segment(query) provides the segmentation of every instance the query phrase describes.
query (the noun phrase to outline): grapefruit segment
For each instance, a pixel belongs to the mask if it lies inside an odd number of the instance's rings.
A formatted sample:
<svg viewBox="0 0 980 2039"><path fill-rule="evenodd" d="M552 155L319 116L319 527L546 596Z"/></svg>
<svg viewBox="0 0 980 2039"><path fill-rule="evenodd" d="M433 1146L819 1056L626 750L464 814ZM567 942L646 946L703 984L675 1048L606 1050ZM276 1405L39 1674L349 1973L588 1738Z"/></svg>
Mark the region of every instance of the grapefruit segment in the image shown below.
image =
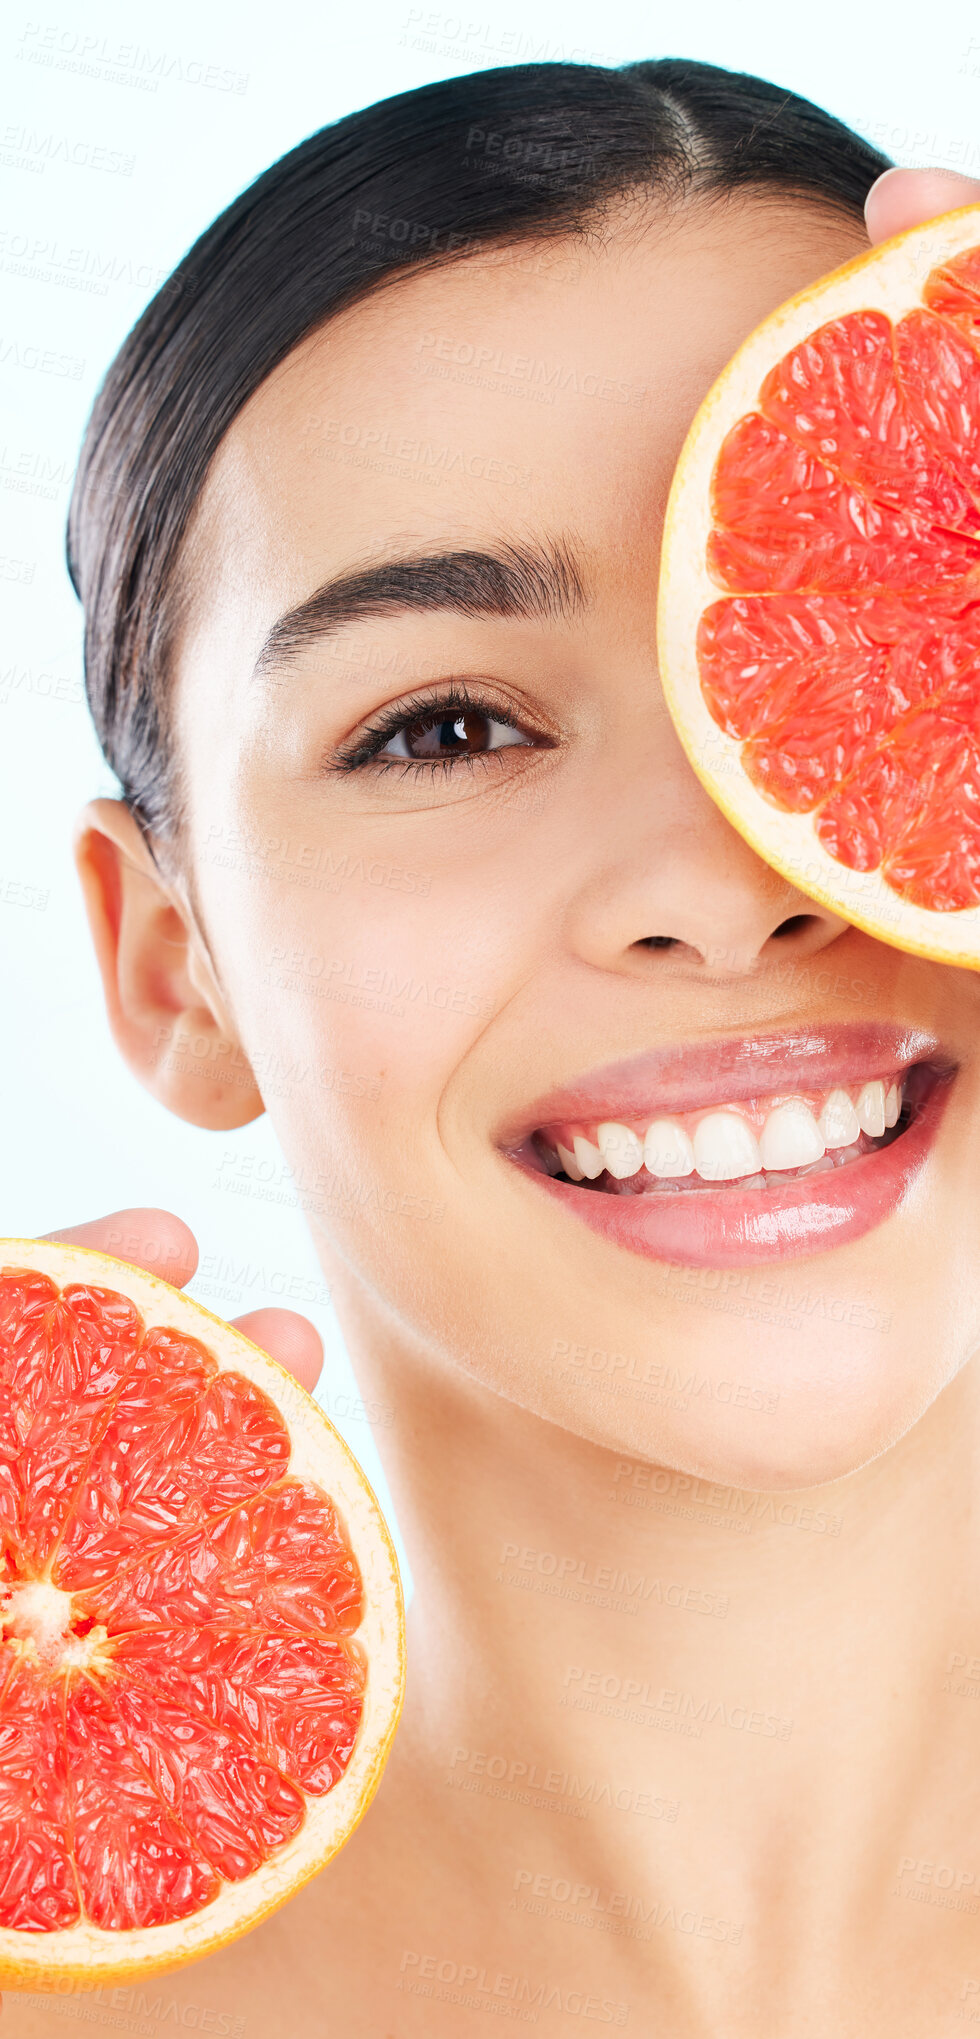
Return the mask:
<svg viewBox="0 0 980 2039"><path fill-rule="evenodd" d="M112 1549L77 1571L70 1558L56 1560L55 1577L72 1592L82 1616L112 1621L114 1635L151 1626L213 1626L226 1633L255 1628L313 1634L351 1634L361 1618L361 1581L329 1504L318 1490L290 1480L263 1492L203 1527L160 1543L117 1566Z"/></svg>
<svg viewBox="0 0 980 2039"><path fill-rule="evenodd" d="M121 1679L113 1708L129 1747L162 1806L170 1807L183 1830L218 1877L237 1881L249 1875L302 1824L305 1809L302 1793L280 1772L276 1764L257 1753L234 1731L204 1718L184 1699L172 1699Z"/></svg>
<svg viewBox="0 0 980 2039"><path fill-rule="evenodd" d="M58 1570L74 1588L83 1583L86 1566L116 1568L126 1555L214 1518L283 1472L289 1460L289 1435L267 1397L238 1375L218 1374L203 1347L162 1328L145 1339L107 1412L97 1440L88 1458L58 1545Z"/></svg>
<svg viewBox="0 0 980 2039"><path fill-rule="evenodd" d="M122 1720L105 1691L82 1676L66 1682L64 1735L70 1783L68 1837L78 1888L78 1906L95 1925L108 1932L179 1922L201 1909L217 1894L220 1879L161 1796L129 1742Z"/></svg>
<svg viewBox="0 0 980 2039"><path fill-rule="evenodd" d="M305 1791L326 1791L342 1776L351 1752L357 1720L351 1693L359 1693L363 1677L349 1651L331 1639L275 1634L160 1629L154 1632L138 1631L120 1637L116 1655L132 1689L140 1685L163 1700L174 1697L217 1725L232 1728L250 1749L266 1756L284 1776Z"/></svg>
<svg viewBox="0 0 980 2039"><path fill-rule="evenodd" d="M918 423L896 367L895 340L909 328L910 320L903 321L896 334L887 316L868 310L833 320L779 361L762 383L759 411L790 438L825 462L837 478L839 494L847 495L841 484L853 484L859 492L858 504L869 498L919 517L927 529L980 530L980 516L967 490L944 463L939 450Z"/></svg>
<svg viewBox="0 0 980 2039"><path fill-rule="evenodd" d="M924 434L975 498L980 494L980 355L976 350L980 340L980 325L976 328L973 344L946 319L923 312L912 312L899 323L895 335L896 371L912 414L919 420Z"/></svg>
<svg viewBox="0 0 980 2039"><path fill-rule="evenodd" d="M980 208L971 207L908 231L799 294L753 333L708 394L681 452L668 504L661 565L658 631L661 676L668 707L692 764L716 803L762 856L804 893L901 948L980 969Z"/></svg>
<svg viewBox="0 0 980 2039"><path fill-rule="evenodd" d="M955 256L947 263L939 261L927 279L923 292L924 301L934 311L941 314L958 326L968 338L980 337L980 253L977 248L969 248Z"/></svg>
<svg viewBox="0 0 980 2039"><path fill-rule="evenodd" d="M77 1917L77 1890L68 1840L67 1764L60 1695L48 1681L42 1681L5 1646L0 1651L0 1914L10 1927L23 1933L43 1933L72 1924Z"/></svg>
<svg viewBox="0 0 980 2039"><path fill-rule="evenodd" d="M825 461L759 413L751 413L734 427L721 448L714 484L715 523L708 549L709 567L720 584L737 592L815 590L924 585L958 584L980 564L980 538L970 530L947 531L911 508L901 509L835 472Z"/></svg>
<svg viewBox="0 0 980 2039"><path fill-rule="evenodd" d="M176 1965L242 1933L318 1871L346 1840L375 1792L397 1723L404 1686L404 1613L394 1551L374 1495L341 1438L294 1381L245 1338L167 1284L105 1256L44 1241L0 1241L0 1983L57 1987L66 1975L80 1985Z"/></svg>

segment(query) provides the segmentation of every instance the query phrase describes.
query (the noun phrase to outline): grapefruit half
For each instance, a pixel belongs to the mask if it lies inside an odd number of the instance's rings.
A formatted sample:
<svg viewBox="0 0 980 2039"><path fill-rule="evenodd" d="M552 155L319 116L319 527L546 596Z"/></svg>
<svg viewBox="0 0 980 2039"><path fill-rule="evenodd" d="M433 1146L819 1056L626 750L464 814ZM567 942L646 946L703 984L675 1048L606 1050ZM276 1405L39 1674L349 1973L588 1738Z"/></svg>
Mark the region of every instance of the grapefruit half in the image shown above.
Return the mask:
<svg viewBox="0 0 980 2039"><path fill-rule="evenodd" d="M404 1611L395 1552L374 1493L343 1440L309 1396L264 1351L167 1283L111 1257L69 1244L0 1239L0 1985L64 1990L173 1967L233 1940L286 1900L330 1860L358 1824L378 1785L397 1724L404 1688Z"/></svg>
<svg viewBox="0 0 980 2039"><path fill-rule="evenodd" d="M715 802L762 857L803 892L897 948L980 969L980 207L969 206L897 236L790 299L751 334L706 396L682 448L667 507L659 588L658 649L667 706L692 766Z"/></svg>

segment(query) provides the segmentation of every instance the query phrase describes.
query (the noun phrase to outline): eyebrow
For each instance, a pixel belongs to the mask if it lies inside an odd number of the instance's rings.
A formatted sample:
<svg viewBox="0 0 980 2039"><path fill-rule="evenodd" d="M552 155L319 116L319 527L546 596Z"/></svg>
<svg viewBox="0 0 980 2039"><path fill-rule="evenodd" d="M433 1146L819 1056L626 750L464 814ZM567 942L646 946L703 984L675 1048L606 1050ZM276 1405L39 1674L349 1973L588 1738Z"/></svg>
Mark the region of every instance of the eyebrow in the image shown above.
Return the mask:
<svg viewBox="0 0 980 2039"><path fill-rule="evenodd" d="M267 634L253 669L253 677L283 666L310 646L361 618L399 612L443 610L471 616L561 620L579 611L587 603L587 582L570 546L566 540L547 539L537 545L507 544L495 550L457 550L391 558L369 568L350 571L322 585L311 596L279 618Z"/></svg>

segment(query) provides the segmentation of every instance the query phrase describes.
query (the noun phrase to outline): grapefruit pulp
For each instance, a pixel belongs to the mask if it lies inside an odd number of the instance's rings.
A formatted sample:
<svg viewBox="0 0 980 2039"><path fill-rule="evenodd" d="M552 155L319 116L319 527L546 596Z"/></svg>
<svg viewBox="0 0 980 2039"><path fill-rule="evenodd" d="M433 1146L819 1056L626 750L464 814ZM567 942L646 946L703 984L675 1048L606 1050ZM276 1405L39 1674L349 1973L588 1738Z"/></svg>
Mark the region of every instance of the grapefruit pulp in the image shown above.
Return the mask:
<svg viewBox="0 0 980 2039"><path fill-rule="evenodd" d="M980 969L980 207L970 206L897 236L790 299L751 334L709 392L684 443L668 500L659 585L658 646L666 703L691 763L715 802L764 859L803 892L898 948Z"/></svg>
<svg viewBox="0 0 980 2039"><path fill-rule="evenodd" d="M234 1939L295 1892L342 1847L375 1793L397 1724L404 1688L404 1612L395 1553L375 1496L344 1442L312 1400L265 1352L167 1283L108 1256L47 1241L0 1240L0 1985L43 1989L94 1984L177 1965Z"/></svg>

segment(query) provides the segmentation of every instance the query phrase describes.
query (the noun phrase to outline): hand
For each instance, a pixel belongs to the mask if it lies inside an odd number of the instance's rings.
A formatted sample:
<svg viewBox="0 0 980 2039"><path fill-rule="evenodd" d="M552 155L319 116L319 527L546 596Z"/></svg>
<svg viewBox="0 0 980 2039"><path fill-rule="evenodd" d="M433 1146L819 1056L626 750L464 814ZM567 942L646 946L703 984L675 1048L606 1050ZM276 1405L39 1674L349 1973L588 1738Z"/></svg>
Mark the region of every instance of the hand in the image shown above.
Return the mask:
<svg viewBox="0 0 980 2039"><path fill-rule="evenodd" d="M980 204L980 182L963 176L956 172L933 168L921 170L895 167L884 172L872 186L866 201L865 212L868 234L873 245L942 214L972 204Z"/></svg>
<svg viewBox="0 0 980 2039"><path fill-rule="evenodd" d="M170 1212L151 1208L121 1210L107 1216L43 1236L55 1242L74 1244L107 1253L137 1266L180 1289L194 1275L199 1259L197 1243L188 1226ZM234 1326L269 1353L309 1391L313 1390L322 1367L323 1346L318 1332L308 1319L290 1310L272 1307L250 1312L232 1321Z"/></svg>

